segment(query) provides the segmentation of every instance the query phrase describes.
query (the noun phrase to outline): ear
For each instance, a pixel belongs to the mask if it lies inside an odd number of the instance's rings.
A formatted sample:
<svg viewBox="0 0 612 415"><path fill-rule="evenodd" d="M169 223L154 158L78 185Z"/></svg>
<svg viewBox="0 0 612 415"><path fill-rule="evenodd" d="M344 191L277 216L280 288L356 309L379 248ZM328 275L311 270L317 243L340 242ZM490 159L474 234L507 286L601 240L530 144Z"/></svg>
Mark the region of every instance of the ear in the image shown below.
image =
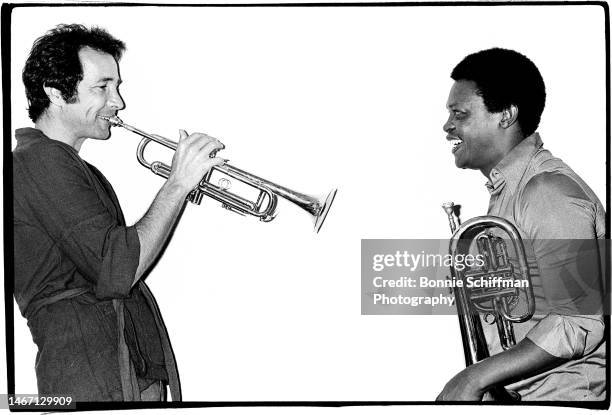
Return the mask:
<svg viewBox="0 0 612 415"><path fill-rule="evenodd" d="M59 106L64 106L65 102L60 91L58 89L44 85L43 88L47 96L52 104Z"/></svg>
<svg viewBox="0 0 612 415"><path fill-rule="evenodd" d="M508 128L516 122L518 118L518 111L519 113L518 107L514 105L509 105L511 106L507 108L502 111L502 117L500 121L500 126L503 128Z"/></svg>

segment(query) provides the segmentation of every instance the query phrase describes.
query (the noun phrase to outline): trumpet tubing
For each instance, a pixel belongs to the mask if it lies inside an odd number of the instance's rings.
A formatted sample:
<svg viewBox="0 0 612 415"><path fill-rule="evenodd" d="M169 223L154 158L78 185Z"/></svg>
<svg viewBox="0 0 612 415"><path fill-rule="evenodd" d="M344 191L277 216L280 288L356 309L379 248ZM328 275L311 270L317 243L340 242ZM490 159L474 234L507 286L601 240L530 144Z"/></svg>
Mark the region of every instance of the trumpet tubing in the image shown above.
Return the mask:
<svg viewBox="0 0 612 415"><path fill-rule="evenodd" d="M225 164L221 166L214 166L202 179L198 185L188 196L188 200L199 205L204 195L221 202L223 207L231 211L244 215L254 216L265 222L273 220L276 215L277 202L279 196L298 206L313 216L315 232L319 232L337 193L337 188L330 191L325 198L317 198L297 192L269 181L231 165ZM108 117L99 116L114 126L122 127L142 137L137 149L137 159L141 165L158 175L167 179L171 172L171 166L159 161L148 162L143 154L147 146L153 141L174 151L177 149L178 143L167 138L151 134L125 123L118 116ZM250 200L239 195L228 191L230 180L223 177L216 185L210 181L214 172L219 172L226 176L259 190L256 200Z"/></svg>

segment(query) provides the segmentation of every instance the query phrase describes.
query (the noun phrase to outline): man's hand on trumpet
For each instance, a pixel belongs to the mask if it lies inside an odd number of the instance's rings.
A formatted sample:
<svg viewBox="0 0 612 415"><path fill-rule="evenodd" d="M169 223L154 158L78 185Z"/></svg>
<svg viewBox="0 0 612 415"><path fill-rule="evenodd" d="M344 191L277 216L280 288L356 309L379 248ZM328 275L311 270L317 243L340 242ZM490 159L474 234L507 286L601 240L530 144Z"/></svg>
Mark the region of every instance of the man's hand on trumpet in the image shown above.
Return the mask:
<svg viewBox="0 0 612 415"><path fill-rule="evenodd" d="M228 160L215 156L216 152L225 148L224 144L217 139L202 133L195 133L189 134L184 130L180 130L180 136L177 147L173 157L171 173L168 179L169 185L174 185L183 191L186 195L195 188L204 176L211 168L224 164Z"/></svg>

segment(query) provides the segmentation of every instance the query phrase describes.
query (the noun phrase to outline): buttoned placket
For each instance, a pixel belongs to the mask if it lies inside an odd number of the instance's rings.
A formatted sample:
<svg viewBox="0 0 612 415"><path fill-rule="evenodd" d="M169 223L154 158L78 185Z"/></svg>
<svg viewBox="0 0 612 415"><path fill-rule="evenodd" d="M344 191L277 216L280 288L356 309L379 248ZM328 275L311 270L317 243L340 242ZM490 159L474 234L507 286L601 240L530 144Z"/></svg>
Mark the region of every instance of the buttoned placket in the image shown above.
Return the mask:
<svg viewBox="0 0 612 415"><path fill-rule="evenodd" d="M499 208L498 203L497 203L505 183L504 179L500 172L496 169L492 169L490 176L490 180L485 183L485 185L490 195L488 210L488 215L492 215L499 216L499 212L495 212L495 207Z"/></svg>

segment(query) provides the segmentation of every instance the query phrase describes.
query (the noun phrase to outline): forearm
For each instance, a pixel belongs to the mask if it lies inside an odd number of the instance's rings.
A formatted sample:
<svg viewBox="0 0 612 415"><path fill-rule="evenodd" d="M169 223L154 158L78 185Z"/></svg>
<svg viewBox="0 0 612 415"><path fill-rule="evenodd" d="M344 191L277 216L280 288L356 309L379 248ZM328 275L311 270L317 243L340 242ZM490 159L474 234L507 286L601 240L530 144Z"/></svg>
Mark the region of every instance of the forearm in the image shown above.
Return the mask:
<svg viewBox="0 0 612 415"><path fill-rule="evenodd" d="M510 349L495 355L475 364L471 368L476 379L478 379L480 389L484 391L495 385L502 385L514 382L524 378L528 378L557 366L567 361L567 360L552 355L544 350L528 339L524 339L514 347Z"/></svg>
<svg viewBox="0 0 612 415"><path fill-rule="evenodd" d="M135 225L140 242L140 250L139 263L132 286L138 281L151 265L160 253L176 222L179 216L189 190L171 180L167 180L160 190L146 213Z"/></svg>
<svg viewBox="0 0 612 415"><path fill-rule="evenodd" d="M437 400L450 401L481 401L485 392L494 386L508 384L521 379L530 377L559 365L566 361L550 354L528 339L524 339L513 348L490 357L468 367L453 377L445 386L442 392L438 395Z"/></svg>
<svg viewBox="0 0 612 415"><path fill-rule="evenodd" d="M223 164L226 160L216 157L211 157L211 153L223 149L223 144L214 138L201 133L187 134L184 130L180 130L180 137L173 158L171 171L166 181L156 196L149 209L142 219L135 224L140 243L140 251L139 262L133 284L137 282L148 269L160 253L180 214L188 194L212 167Z"/></svg>

